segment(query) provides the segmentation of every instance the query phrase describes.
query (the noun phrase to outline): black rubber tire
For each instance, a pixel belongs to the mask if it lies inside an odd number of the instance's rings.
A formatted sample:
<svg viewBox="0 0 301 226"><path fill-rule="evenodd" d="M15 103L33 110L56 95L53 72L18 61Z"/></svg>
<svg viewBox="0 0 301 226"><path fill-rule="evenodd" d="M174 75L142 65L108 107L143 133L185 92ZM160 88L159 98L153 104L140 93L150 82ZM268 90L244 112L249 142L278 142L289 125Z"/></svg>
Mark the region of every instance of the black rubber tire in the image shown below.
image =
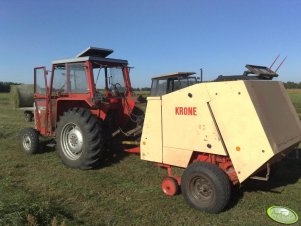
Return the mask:
<svg viewBox="0 0 301 226"><path fill-rule="evenodd" d="M91 114L90 110L79 108L74 108L69 111L64 113L60 118L60 120L57 125L56 134L56 140L58 152L61 159L63 163L67 166L71 168L86 169L90 169L94 168L98 166L105 150L103 144L103 138L101 122L98 118ZM81 135L82 142L80 154L78 157L76 153L70 152L70 148L73 148L69 145L63 142L65 132L64 128L71 125L75 125L78 131L80 131ZM68 157L68 153L72 153L70 158L70 155ZM64 148L68 145L68 149ZM73 155L74 159L71 159Z"/></svg>
<svg viewBox="0 0 301 226"><path fill-rule="evenodd" d="M27 154L33 154L38 153L39 149L39 135L38 131L32 128L28 127L29 128L24 128L20 133L20 142L22 150Z"/></svg>
<svg viewBox="0 0 301 226"><path fill-rule="evenodd" d="M189 205L194 208L203 211L210 213L219 213L225 208L228 203L230 199L231 193L231 189L230 182L227 175L217 166L209 163L203 162L197 162L190 165L183 173L182 178L181 188L184 198Z"/></svg>
<svg viewBox="0 0 301 226"><path fill-rule="evenodd" d="M30 112L24 112L24 117L26 122L32 122L33 121L33 117L34 117L32 113Z"/></svg>

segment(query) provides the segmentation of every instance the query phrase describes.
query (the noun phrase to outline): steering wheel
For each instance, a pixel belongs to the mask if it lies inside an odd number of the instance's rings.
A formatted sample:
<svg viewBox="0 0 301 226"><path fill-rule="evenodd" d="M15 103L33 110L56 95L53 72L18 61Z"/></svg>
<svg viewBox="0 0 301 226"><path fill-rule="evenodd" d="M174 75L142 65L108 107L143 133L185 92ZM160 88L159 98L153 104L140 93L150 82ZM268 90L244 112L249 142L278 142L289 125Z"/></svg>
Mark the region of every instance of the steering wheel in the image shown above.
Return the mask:
<svg viewBox="0 0 301 226"><path fill-rule="evenodd" d="M120 94L119 89L118 91L117 85L121 87L122 87L120 83L114 83L116 84L112 84L114 91L118 94Z"/></svg>

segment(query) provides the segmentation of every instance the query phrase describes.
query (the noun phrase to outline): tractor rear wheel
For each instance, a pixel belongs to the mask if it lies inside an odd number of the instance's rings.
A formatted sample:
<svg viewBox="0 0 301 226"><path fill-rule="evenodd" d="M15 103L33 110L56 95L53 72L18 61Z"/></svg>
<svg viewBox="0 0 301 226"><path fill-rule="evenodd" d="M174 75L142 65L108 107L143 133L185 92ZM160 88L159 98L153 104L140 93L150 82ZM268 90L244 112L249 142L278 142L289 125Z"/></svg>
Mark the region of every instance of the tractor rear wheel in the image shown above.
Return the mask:
<svg viewBox="0 0 301 226"><path fill-rule="evenodd" d="M90 110L79 108L73 108L73 109L65 113L61 116L57 126L56 133L56 140L58 152L63 163L67 166L72 168L87 169L96 168L99 164L104 150L103 143L103 138L102 131L101 122L98 118L91 114Z"/></svg>
<svg viewBox="0 0 301 226"><path fill-rule="evenodd" d="M227 175L217 166L209 163L203 162L197 162L192 164L183 172L181 188L184 197L188 204L194 208L210 213L219 213L225 208L228 203L230 199L231 193L231 189L230 182Z"/></svg>
<svg viewBox="0 0 301 226"><path fill-rule="evenodd" d="M20 133L20 140L21 146L23 150L26 154L34 154L38 152L39 150L39 135L38 131L32 128L28 127L29 128L24 128Z"/></svg>

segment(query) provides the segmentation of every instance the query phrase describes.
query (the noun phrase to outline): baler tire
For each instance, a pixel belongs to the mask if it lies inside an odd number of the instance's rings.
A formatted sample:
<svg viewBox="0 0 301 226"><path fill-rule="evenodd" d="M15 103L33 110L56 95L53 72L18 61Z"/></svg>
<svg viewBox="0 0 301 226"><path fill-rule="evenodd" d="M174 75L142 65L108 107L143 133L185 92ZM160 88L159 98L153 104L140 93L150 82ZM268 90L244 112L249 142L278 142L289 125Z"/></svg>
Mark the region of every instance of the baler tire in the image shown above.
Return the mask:
<svg viewBox="0 0 301 226"><path fill-rule="evenodd" d="M88 110L81 108L74 108L71 110L66 112L61 116L57 126L56 133L56 137L57 149L60 157L62 161L67 167L81 169L91 169L96 167L99 165L103 155L104 150L103 139L103 135L101 121Z"/></svg>
<svg viewBox="0 0 301 226"><path fill-rule="evenodd" d="M29 128L24 128L20 133L20 143L23 150L26 154L34 154L38 152L39 150L39 132L36 130L32 128L28 127Z"/></svg>
<svg viewBox="0 0 301 226"><path fill-rule="evenodd" d="M176 179L172 177L167 177L165 178L164 178L161 184L162 191L163 191L165 195L170 196L174 196L178 194L180 189L179 190L179 186L178 183Z"/></svg>
<svg viewBox="0 0 301 226"><path fill-rule="evenodd" d="M222 211L227 205L230 199L231 193L231 188L229 179L225 172L215 165L205 162L195 162L189 166L184 172L182 178L181 188L184 198L189 205L194 208L203 211L210 213L218 213Z"/></svg>

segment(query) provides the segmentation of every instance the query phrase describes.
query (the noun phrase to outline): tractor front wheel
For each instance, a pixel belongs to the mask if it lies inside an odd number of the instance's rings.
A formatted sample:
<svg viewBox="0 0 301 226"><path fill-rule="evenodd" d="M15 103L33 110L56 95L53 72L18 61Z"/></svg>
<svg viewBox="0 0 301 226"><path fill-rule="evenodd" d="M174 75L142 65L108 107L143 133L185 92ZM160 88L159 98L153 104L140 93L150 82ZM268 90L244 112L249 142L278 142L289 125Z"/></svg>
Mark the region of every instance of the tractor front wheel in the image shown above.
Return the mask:
<svg viewBox="0 0 301 226"><path fill-rule="evenodd" d="M59 154L63 163L67 166L72 168L87 169L95 168L100 162L104 149L103 144L103 140L101 124L100 120L90 113L88 109L75 108L65 113L60 118L56 131L56 141Z"/></svg>
<svg viewBox="0 0 301 226"><path fill-rule="evenodd" d="M20 133L20 140L21 146L23 150L26 154L34 154L38 152L39 148L39 135L38 131L32 128L24 128Z"/></svg>
<svg viewBox="0 0 301 226"><path fill-rule="evenodd" d="M226 206L230 200L231 190L230 182L227 175L217 166L209 163L203 162L197 162L190 165L184 172L182 178L181 189L184 197L188 204L194 208L210 213L218 213L222 211Z"/></svg>

